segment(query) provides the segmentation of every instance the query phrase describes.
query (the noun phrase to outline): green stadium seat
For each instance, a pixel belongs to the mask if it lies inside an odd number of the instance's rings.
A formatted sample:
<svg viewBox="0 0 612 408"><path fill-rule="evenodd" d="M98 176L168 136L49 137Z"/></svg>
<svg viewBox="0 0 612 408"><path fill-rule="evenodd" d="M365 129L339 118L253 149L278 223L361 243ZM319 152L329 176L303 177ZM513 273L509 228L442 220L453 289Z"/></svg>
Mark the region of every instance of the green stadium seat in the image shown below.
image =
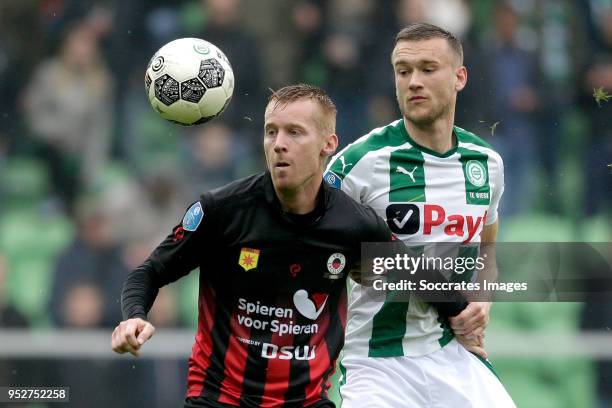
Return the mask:
<svg viewBox="0 0 612 408"><path fill-rule="evenodd" d="M540 362L521 358L513 358L511 359L494 359L493 364L500 377L502 382L518 407L525 408L562 408L564 404L563 398L559 393L558 385L550 384L540 378Z"/></svg>
<svg viewBox="0 0 612 408"><path fill-rule="evenodd" d="M48 192L50 180L45 166L41 161L34 158L16 157L9 158L3 167L2 186L2 190L5 197L3 200L3 208L5 209L29 207L41 201Z"/></svg>
<svg viewBox="0 0 612 408"><path fill-rule="evenodd" d="M50 218L42 217L39 212L28 210L14 210L5 213L0 220L0 250L6 253L9 257L38 258L48 259L53 257L63 248L67 245L73 234L73 225L68 219L60 215Z"/></svg>
<svg viewBox="0 0 612 408"><path fill-rule="evenodd" d="M198 317L198 303L199 281L199 270L192 271L188 276L181 279L177 282L179 290L179 308L181 320L188 325L193 328L197 327Z"/></svg>
<svg viewBox="0 0 612 408"><path fill-rule="evenodd" d="M58 253L68 245L73 235L73 226L70 221L62 216L56 216L52 218L43 217L40 213L30 210L12 210L4 214L0 220L0 252L7 256L9 268L7 281L9 298L14 304L37 324L44 324L46 320L46 310L51 284L50 280L54 261Z"/></svg>
<svg viewBox="0 0 612 408"><path fill-rule="evenodd" d="M90 191L87 193L98 193L104 191L109 187L131 179L132 178L128 169L125 165L117 161L109 161L96 175L93 185L94 191Z"/></svg>
<svg viewBox="0 0 612 408"><path fill-rule="evenodd" d="M513 358L496 358L493 363L504 385L518 407L535 408L548 407L560 408L593 407L593 377L592 364L586 359L557 357L553 358Z"/></svg>
<svg viewBox="0 0 612 408"><path fill-rule="evenodd" d="M610 227L610 216L603 214L596 217L592 217L584 220L582 224L584 228L583 237L582 241L589 242L608 242L608 243L612 241L612 231Z"/></svg>
<svg viewBox="0 0 612 408"><path fill-rule="evenodd" d="M14 305L28 317L33 326L39 326L48 324L47 307L47 303L50 295L51 285L51 271L52 265L48 260L42 259L38 259L19 258L10 261L9 265L8 288L10 302Z"/></svg>
<svg viewBox="0 0 612 408"><path fill-rule="evenodd" d="M143 111L139 112L133 125L134 129L131 133L132 137L130 144L130 148L132 159L139 171L144 172L154 171L162 166L163 167L177 168L181 165L176 153L180 151L180 130L166 121L160 120L159 116L148 106L145 106Z"/></svg>
<svg viewBox="0 0 612 408"><path fill-rule="evenodd" d="M503 218L500 222L500 232L498 242L572 242L575 235L570 221L562 217L549 215L528 215L524 216L519 216Z"/></svg>

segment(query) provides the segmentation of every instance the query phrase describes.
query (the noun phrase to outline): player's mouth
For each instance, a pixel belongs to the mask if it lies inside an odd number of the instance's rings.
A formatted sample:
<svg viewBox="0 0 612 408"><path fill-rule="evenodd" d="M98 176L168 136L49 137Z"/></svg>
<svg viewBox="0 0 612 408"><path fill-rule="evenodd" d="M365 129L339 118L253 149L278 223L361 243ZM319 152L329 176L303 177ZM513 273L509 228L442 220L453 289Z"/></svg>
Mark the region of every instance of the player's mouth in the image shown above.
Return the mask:
<svg viewBox="0 0 612 408"><path fill-rule="evenodd" d="M410 97L409 100L411 102L417 102L422 101L428 99L422 96L412 96L414 97Z"/></svg>
<svg viewBox="0 0 612 408"><path fill-rule="evenodd" d="M274 167L277 168L285 168L290 166L290 164L286 162L282 161L278 162L277 162Z"/></svg>

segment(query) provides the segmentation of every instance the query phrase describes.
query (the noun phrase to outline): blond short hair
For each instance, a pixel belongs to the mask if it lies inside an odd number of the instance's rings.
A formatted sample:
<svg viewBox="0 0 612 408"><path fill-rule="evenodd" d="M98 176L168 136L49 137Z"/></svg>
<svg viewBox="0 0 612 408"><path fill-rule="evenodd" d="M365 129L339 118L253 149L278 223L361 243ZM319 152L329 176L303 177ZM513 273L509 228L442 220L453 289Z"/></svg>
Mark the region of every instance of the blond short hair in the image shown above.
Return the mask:
<svg viewBox="0 0 612 408"><path fill-rule="evenodd" d="M328 134L335 133L336 119L337 110L334 103L324 90L316 86L300 83L283 87L273 92L268 99L268 107L272 104L273 110L280 106L285 106L292 102L303 99L311 99L319 106L321 113L321 117L316 121L323 133Z"/></svg>

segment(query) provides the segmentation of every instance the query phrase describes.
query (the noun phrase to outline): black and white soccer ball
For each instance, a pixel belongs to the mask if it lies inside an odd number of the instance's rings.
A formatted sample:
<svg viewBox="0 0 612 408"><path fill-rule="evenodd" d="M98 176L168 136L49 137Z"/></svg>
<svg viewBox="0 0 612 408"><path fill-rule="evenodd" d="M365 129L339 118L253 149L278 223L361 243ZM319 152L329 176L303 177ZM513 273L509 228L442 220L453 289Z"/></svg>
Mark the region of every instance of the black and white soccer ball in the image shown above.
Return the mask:
<svg viewBox="0 0 612 408"><path fill-rule="evenodd" d="M234 74L229 61L221 50L209 42L195 38L183 38L169 42L157 51L151 59L145 74L145 87L147 95L152 107L165 119L182 125L189 126L208 122L221 114L229 103L234 89Z"/></svg>

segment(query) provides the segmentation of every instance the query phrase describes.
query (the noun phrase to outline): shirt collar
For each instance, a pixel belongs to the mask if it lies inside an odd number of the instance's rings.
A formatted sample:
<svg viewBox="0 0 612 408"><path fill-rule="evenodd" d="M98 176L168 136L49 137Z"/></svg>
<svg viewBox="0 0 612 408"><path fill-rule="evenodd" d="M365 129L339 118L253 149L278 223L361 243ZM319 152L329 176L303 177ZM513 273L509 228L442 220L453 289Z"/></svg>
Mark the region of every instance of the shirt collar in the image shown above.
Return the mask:
<svg viewBox="0 0 612 408"><path fill-rule="evenodd" d="M284 219L292 224L296 224L296 219L301 217L304 221L299 223L301 224L311 225L317 222L325 213L329 205L330 193L330 186L321 177L321 187L317 196L316 201L315 209L311 212L302 216L288 213L283 210L275 191L270 172L266 171L264 178L264 189L266 202Z"/></svg>

